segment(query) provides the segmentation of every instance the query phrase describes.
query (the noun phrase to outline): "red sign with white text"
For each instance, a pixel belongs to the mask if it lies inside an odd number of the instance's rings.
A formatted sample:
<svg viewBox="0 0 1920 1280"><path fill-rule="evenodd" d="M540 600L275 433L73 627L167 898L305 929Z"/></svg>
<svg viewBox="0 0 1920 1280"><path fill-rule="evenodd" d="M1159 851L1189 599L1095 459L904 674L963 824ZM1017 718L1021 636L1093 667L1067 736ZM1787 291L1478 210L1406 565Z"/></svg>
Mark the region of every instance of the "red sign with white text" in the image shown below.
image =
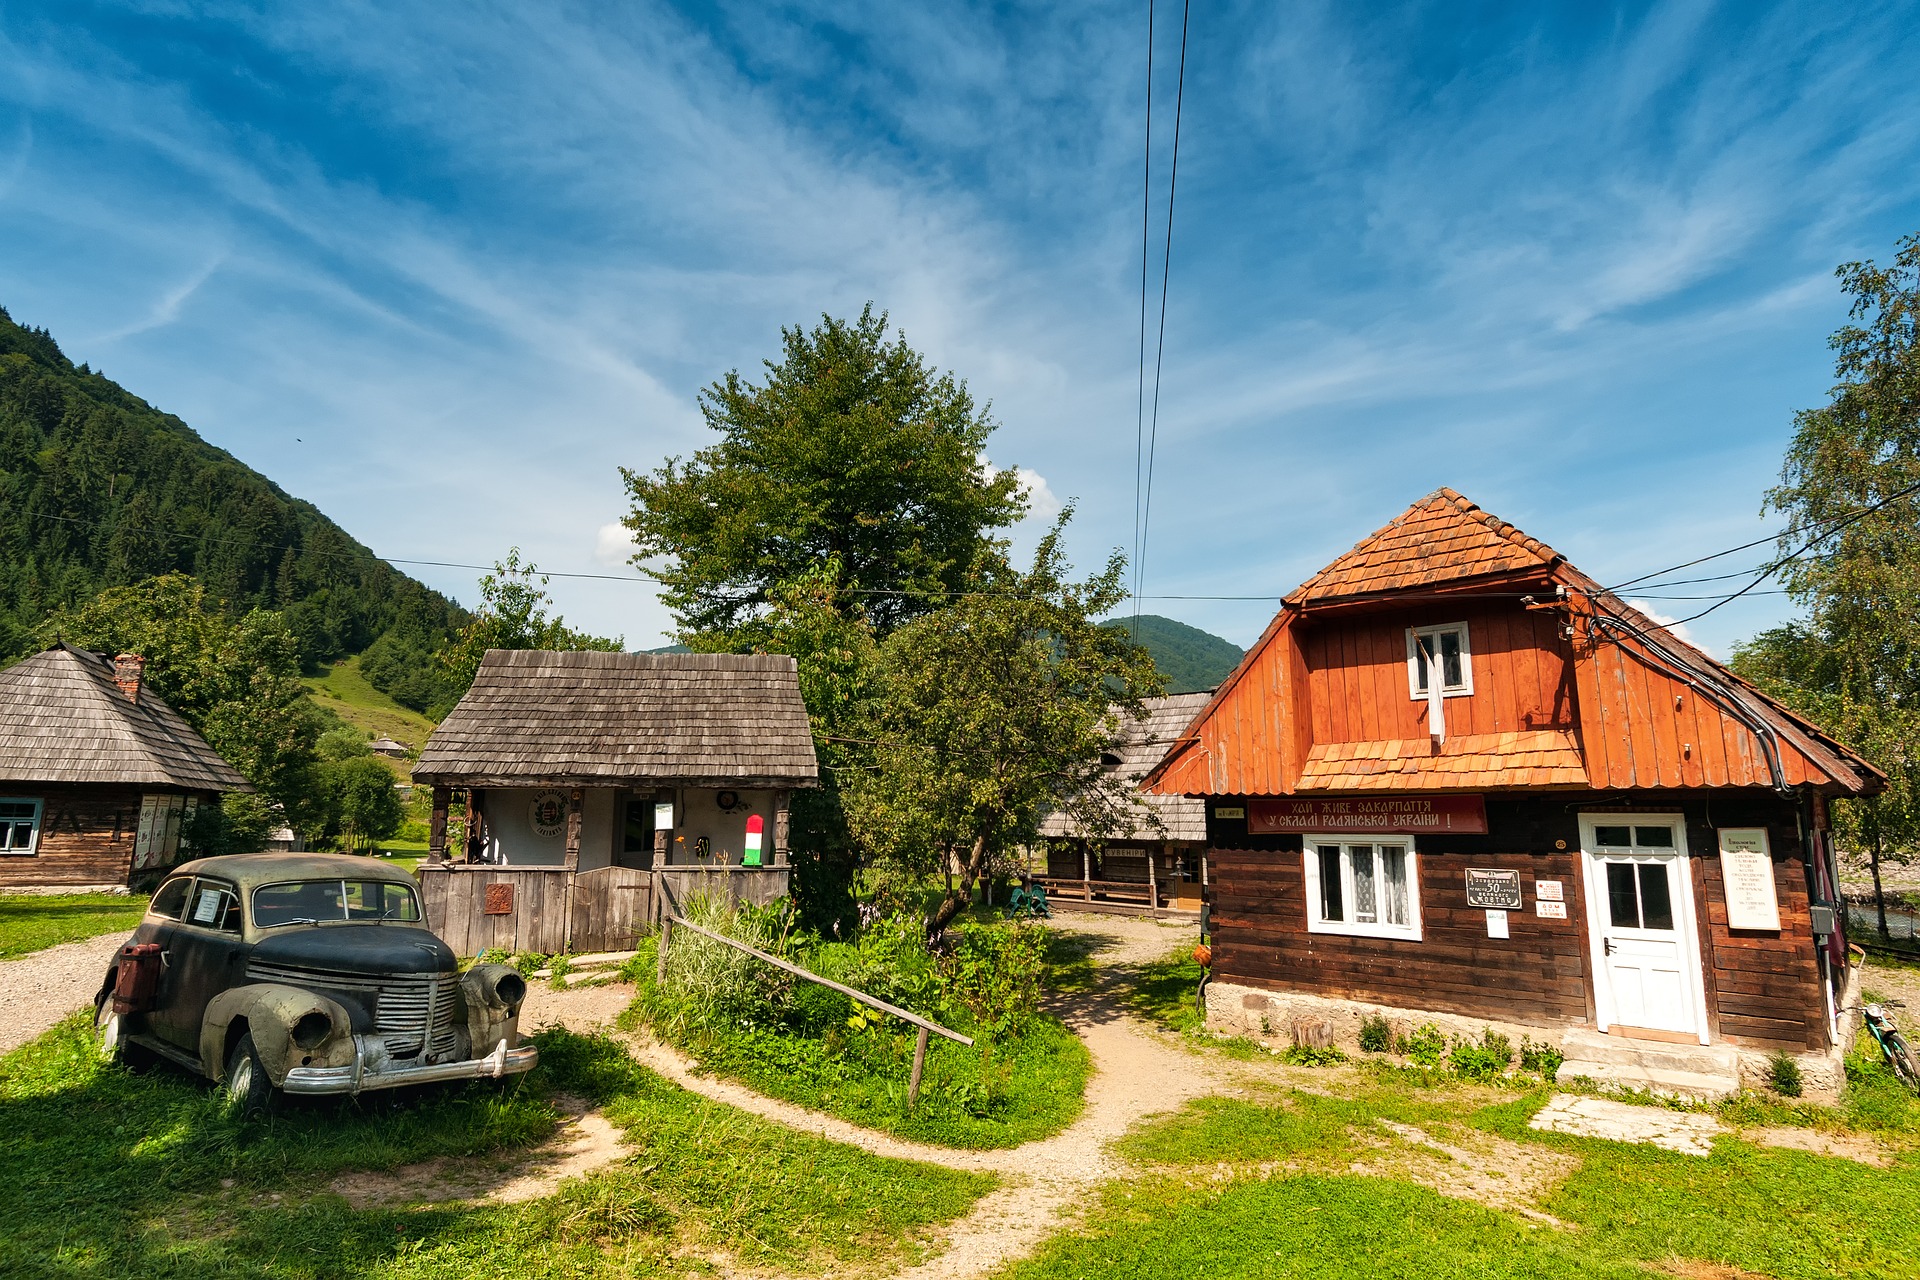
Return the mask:
<svg viewBox="0 0 1920 1280"><path fill-rule="evenodd" d="M1250 835L1297 833L1485 834L1488 830L1483 796L1453 795L1414 797L1403 795L1345 799L1305 799L1249 800L1247 811L1247 830Z"/></svg>

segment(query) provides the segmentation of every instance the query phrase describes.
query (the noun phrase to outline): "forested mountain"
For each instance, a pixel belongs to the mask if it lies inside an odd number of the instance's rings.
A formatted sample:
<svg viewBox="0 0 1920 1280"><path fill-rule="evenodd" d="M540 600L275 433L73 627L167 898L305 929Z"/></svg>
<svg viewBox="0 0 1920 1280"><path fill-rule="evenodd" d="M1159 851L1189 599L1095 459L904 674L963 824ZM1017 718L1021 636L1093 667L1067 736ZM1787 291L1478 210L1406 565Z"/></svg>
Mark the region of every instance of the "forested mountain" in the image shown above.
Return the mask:
<svg viewBox="0 0 1920 1280"><path fill-rule="evenodd" d="M1221 683L1240 661L1244 651L1227 640L1186 624L1159 615L1140 615L1135 640L1150 653L1158 670L1167 681L1169 693L1195 692L1213 689ZM1108 620L1100 625L1133 632L1134 618L1128 616Z"/></svg>
<svg viewBox="0 0 1920 1280"><path fill-rule="evenodd" d="M372 648L362 666L375 684L407 704L427 707L440 697L431 655L466 618L456 604L384 563L317 510L109 379L69 361L46 330L21 327L0 308L0 662L33 645L33 632L55 611L81 604L101 590L171 572L189 573L236 616L258 606L280 611L299 642L301 660L308 665Z"/></svg>

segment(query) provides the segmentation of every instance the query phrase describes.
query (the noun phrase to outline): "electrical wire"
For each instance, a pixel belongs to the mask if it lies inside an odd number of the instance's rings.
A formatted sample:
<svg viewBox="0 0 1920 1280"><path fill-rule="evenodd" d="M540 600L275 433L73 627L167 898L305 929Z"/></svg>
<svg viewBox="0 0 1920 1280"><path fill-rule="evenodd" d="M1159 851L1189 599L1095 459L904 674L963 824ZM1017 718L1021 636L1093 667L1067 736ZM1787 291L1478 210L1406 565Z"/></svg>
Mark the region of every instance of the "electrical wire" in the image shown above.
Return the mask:
<svg viewBox="0 0 1920 1280"><path fill-rule="evenodd" d="M1133 561L1134 632L1138 630L1140 576L1142 489L1145 423L1145 355L1148 295L1148 266L1150 239L1151 171L1151 135L1153 96L1153 68L1155 21L1155 0L1149 0L1146 71L1146 101L1143 160L1141 269L1136 407L1136 446Z"/></svg>
<svg viewBox="0 0 1920 1280"><path fill-rule="evenodd" d="M1151 503L1157 436L1157 423L1164 358L1164 339L1170 277L1170 264L1173 235L1179 149L1184 95L1184 74L1188 43L1190 0L1183 0L1180 54L1176 94L1176 114L1171 165L1156 358L1156 364L1147 452L1145 496L1141 512L1137 575L1138 587L1144 587L1150 532Z"/></svg>

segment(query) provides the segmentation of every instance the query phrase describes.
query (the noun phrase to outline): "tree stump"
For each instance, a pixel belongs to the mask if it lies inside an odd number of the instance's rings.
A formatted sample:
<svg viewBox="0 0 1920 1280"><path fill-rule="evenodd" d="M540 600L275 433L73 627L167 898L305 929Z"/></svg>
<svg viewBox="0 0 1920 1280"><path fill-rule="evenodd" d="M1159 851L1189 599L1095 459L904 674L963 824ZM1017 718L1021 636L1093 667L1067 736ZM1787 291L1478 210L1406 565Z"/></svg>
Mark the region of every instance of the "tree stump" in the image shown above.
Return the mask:
<svg viewBox="0 0 1920 1280"><path fill-rule="evenodd" d="M1290 1036L1293 1047L1324 1051L1333 1048L1333 1025L1328 1019L1307 1016L1297 1016L1290 1021Z"/></svg>

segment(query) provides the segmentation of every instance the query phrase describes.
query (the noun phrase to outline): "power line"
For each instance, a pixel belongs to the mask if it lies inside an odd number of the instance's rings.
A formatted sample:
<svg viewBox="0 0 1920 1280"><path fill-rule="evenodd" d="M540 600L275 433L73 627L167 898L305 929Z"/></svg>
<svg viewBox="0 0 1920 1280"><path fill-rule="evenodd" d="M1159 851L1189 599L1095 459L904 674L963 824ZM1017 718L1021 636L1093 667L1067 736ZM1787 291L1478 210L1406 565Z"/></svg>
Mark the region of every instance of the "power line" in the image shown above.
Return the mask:
<svg viewBox="0 0 1920 1280"><path fill-rule="evenodd" d="M1155 9L1154 0L1149 0L1146 71L1146 102L1143 157L1141 279L1140 292L1137 389L1136 394L1136 438L1135 495L1133 534L1134 620L1137 628L1139 609L1142 491L1145 421L1145 348L1148 290L1148 272L1151 190L1151 138Z"/></svg>
<svg viewBox="0 0 1920 1280"><path fill-rule="evenodd" d="M1138 554L1137 584L1143 587L1150 532L1151 501L1157 437L1157 422L1164 357L1164 339L1170 277L1170 263L1177 189L1177 169L1184 95L1184 72L1188 43L1188 20L1190 13L1190 0L1183 0L1180 55L1176 94L1176 115L1170 174L1169 194L1157 343L1155 376L1147 454L1145 496L1141 512Z"/></svg>

